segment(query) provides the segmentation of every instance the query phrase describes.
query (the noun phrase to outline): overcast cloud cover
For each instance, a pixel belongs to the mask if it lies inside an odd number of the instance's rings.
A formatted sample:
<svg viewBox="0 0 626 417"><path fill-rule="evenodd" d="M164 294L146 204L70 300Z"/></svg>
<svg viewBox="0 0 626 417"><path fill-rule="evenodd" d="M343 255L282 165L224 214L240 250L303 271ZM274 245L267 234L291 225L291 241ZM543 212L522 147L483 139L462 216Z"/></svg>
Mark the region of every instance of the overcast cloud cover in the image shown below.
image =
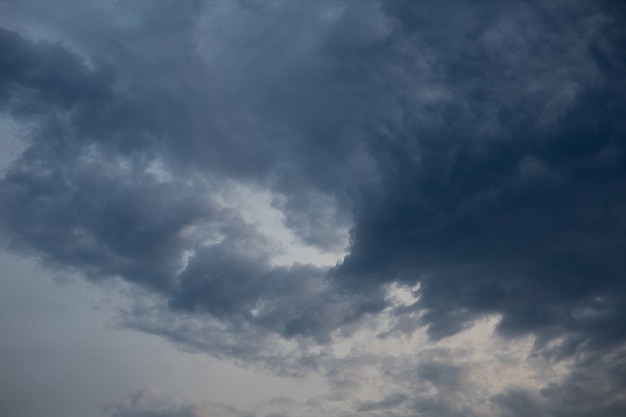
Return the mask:
<svg viewBox="0 0 626 417"><path fill-rule="evenodd" d="M0 0L0 99L3 173L0 182L0 243L4 251L25 257L59 276L76 275L95 283L117 287L122 300L116 326L162 337L179 348L286 378L321 378L327 390L304 401L287 396L270 398L252 408L213 399L190 403L148 386L103 408L110 417L463 416L624 416L626 405L626 4L618 1L584 0L513 1L317 0Z"/></svg>

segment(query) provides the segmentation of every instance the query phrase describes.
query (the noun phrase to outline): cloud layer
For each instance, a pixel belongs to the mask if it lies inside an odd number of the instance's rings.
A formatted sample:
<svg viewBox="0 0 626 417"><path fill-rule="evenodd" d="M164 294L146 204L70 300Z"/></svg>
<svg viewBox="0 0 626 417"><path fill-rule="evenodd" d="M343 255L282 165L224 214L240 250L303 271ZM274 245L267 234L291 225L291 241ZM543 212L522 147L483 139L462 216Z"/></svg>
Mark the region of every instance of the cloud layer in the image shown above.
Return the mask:
<svg viewBox="0 0 626 417"><path fill-rule="evenodd" d="M378 400L356 400L352 412L370 415L528 415L621 415L624 411L624 344L626 340L626 194L626 90L625 7L613 1L570 1L440 2L436 5L405 1L199 1L63 2L64 8L32 0L0 4L0 111L27 128L25 151L10 165L0 182L0 223L4 247L35 257L53 269L76 272L93 281L118 280L132 285L132 303L123 320L126 326L165 337L184 347L292 373L315 368L334 380L333 366L350 368L359 364L330 365L337 343L345 343L364 329L377 329L370 337L402 338L426 329L429 344L442 342L496 316L495 334L509 341L533 339L532 354L570 367L560 381L540 381L535 390L502 387L499 394L480 392L476 369L452 353L433 353L433 358L410 358L411 381ZM298 243L324 253L347 253L334 267L310 263L278 264L282 243L266 228L245 215L256 208L257 212L277 211ZM269 208L249 199L246 210L232 201L233 190L241 188L271 196ZM116 408L114 416L191 415L196 411L138 411L130 405ZM410 294L408 303L392 301L398 288Z"/></svg>

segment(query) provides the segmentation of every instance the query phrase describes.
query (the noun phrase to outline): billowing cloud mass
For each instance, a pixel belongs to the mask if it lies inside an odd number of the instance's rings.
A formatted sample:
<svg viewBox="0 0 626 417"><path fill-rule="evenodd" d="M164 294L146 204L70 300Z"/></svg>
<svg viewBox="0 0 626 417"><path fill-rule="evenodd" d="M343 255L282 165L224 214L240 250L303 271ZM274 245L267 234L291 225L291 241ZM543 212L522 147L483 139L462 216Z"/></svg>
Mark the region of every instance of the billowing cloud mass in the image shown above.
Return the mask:
<svg viewBox="0 0 626 417"><path fill-rule="evenodd" d="M120 315L120 326L164 337L184 349L268 369L282 375L322 374L330 386L328 396L302 404L286 399L270 401L258 410L241 410L235 405L171 405L147 390L110 409L114 417L349 415L384 416L626 416L626 15L626 4L593 0L505 1L319 0L55 1L0 1L0 108L4 123L16 123L24 150L9 164L0 182L0 237L4 249L31 257L60 273L76 273L93 282L115 281L128 290L128 306Z"/></svg>

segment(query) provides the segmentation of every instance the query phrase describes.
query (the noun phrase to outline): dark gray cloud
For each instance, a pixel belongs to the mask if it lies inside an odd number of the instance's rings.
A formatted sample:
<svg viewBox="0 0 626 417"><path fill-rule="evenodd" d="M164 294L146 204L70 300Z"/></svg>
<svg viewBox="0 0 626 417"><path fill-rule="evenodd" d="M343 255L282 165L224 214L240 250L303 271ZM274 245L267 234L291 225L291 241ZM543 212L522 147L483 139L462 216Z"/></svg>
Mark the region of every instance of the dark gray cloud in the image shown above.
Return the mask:
<svg viewBox="0 0 626 417"><path fill-rule="evenodd" d="M68 13L34 0L1 6L13 20L3 19L0 35L0 109L13 120L34 126L28 148L10 167L0 182L0 222L3 244L58 269L76 271L94 280L117 278L141 287L140 296L156 303L145 309L139 300L126 324L217 355L276 361L270 347L277 337L304 344L327 344L338 331L349 335L357 324L389 307L385 297L388 283L419 285L417 304L394 311L398 318L418 310L434 341L457 333L488 314L502 317L496 331L509 338L535 336L537 352L554 360L574 360L576 370L564 386L547 388L541 394L555 399L552 414L564 413L578 374L609 357L617 368L625 362L617 353L626 342L626 259L626 133L625 32L626 9L617 2L568 1L442 2L425 6L412 1L228 2L216 1L136 1L103 5L66 1ZM278 266L272 260L277 251L269 236L221 198L236 184L267 191L299 240L324 250L342 249L345 228L351 231L346 259L331 269L308 265ZM455 369L423 366L418 373L446 392L443 402L415 406L423 415L470 415L468 410L446 409L461 378ZM603 397L612 405L605 413L618 413L623 379L593 374L590 378L609 382L606 390L583 389L595 405ZM512 391L497 400L510 415L548 406L522 391ZM381 401L360 404L361 412L412 404L399 393ZM215 324L196 328L197 320Z"/></svg>
<svg viewBox="0 0 626 417"><path fill-rule="evenodd" d="M546 336L561 335L564 330L583 333L605 326L613 327L612 337L622 338L623 281L624 223L622 189L624 185L624 125L621 115L625 106L623 78L611 69L624 66L623 34L619 27L622 10L594 9L578 1L565 8L559 3L543 7L518 3L508 4L521 13L512 14L487 5L429 11L407 2L391 2L392 17L397 12L401 33L433 54L436 60L435 80L451 91L451 101L440 103L426 123L420 123L424 110L410 103L402 106L406 115L402 123L369 138L383 175L384 195L357 209L350 254L336 272L348 281L347 285L396 280L421 283L420 307L426 309L425 321L436 338L452 334L485 313L502 313L501 332L512 335L536 332ZM488 10L485 20L473 15ZM587 309L597 311L588 315L575 313Z"/></svg>
<svg viewBox="0 0 626 417"><path fill-rule="evenodd" d="M34 134L32 146L15 162L3 180L2 209L6 242L15 249L35 254L51 265L75 269L95 279L118 277L150 288L165 297L173 310L206 312L224 320L249 321L288 336L305 334L321 340L345 321L356 319L360 314L343 310L358 310L360 301L345 303L346 307L335 307L344 296L329 294L320 270L303 265L277 269L270 264L268 240L227 207L219 204L212 196L228 187L218 183L241 163L255 175L268 171L250 144L235 145L220 137L198 114L197 104L212 105L207 89L179 86L165 91L160 78L173 76L164 73L146 74L146 79L132 79L141 75L130 70L118 74L120 63L99 62L112 59L98 55L90 65L58 43L28 41L17 33L5 30L2 35L8 52L5 56L6 109L15 117L40 122L40 129ZM329 220L332 229L334 210L323 205L324 198L318 198L319 206L288 220L291 224L299 219L307 225L309 240L316 234L330 242L311 221ZM251 151L251 163L229 160L223 150L207 149L219 143L233 148L235 160ZM137 72L146 71L146 63L121 51L125 66L137 65ZM283 198L285 208L313 198L307 189L293 199ZM188 132L185 121L177 119L182 114L193 118L200 132ZM161 34L181 28L153 27ZM178 49L162 48L163 55L178 54ZM262 303L264 307L253 317L250 312ZM188 9L175 11L192 19ZM180 72L195 72L181 63ZM158 54L158 60L180 59ZM112 69L101 76L99 66ZM220 242L206 246L206 239ZM157 9L155 19L166 11ZM223 162L213 165L211 157ZM196 56L194 63L204 68ZM207 73L200 76L208 83Z"/></svg>
<svg viewBox="0 0 626 417"><path fill-rule="evenodd" d="M623 348L621 351L591 362L585 361L570 375L562 382L550 384L537 392L531 392L519 389L511 389L495 397L494 401L502 410L503 414L519 417L535 415L558 416L577 416L584 417L597 415L610 416L620 416L626 412L626 402L623 395L624 375Z"/></svg>

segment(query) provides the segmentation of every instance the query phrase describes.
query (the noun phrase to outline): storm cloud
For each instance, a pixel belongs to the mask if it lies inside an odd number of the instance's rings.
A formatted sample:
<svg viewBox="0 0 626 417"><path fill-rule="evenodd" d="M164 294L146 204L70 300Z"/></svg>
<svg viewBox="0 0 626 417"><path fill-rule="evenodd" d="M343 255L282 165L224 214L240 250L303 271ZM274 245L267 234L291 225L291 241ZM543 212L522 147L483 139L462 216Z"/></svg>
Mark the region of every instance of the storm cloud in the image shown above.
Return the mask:
<svg viewBox="0 0 626 417"><path fill-rule="evenodd" d="M0 109L6 118L22 126L25 148L0 178L0 223L3 248L35 258L51 270L78 274L93 282L116 281L130 286L130 306L122 316L121 325L164 337L185 349L268 367L284 374L320 371L339 387L344 370L360 364L333 357L333 345L375 327L379 340L425 331L427 345L442 343L495 316L494 335L505 344L532 338L531 355L553 364L568 363L568 373L535 389L502 386L499 393L480 390L478 365L463 362L452 348L409 360L412 375L396 373L397 389L375 400L354 400L351 412L372 415L504 415L620 415L625 408L626 273L626 7L614 1L415 2L406 0L318 1L208 1L46 2L27 0L0 4ZM274 213L300 246L336 256L336 265L297 261L278 262L286 244L249 212ZM192 408L143 410L132 403L115 408L114 416L196 415ZM410 294L408 302L393 303L394 288ZM372 358L384 370L392 359ZM253 196L238 204L241 189Z"/></svg>

